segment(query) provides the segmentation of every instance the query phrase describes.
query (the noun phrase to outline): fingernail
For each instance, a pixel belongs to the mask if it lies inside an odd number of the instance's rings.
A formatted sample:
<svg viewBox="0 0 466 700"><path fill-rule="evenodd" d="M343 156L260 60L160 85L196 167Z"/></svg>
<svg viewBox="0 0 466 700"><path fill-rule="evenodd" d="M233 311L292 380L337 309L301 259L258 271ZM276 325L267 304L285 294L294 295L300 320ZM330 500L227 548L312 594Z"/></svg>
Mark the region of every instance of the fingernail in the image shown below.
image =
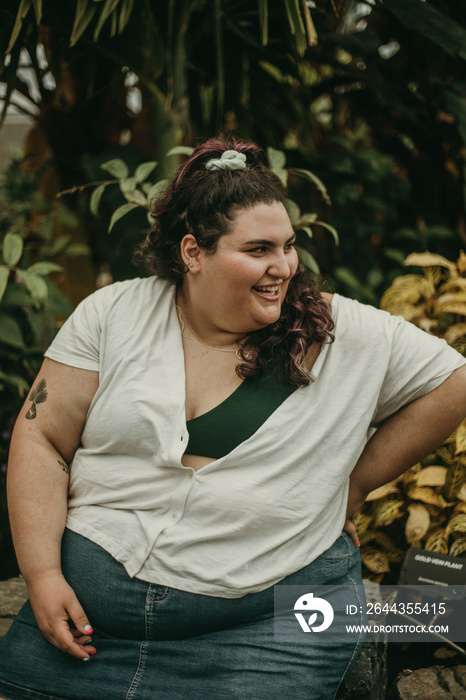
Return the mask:
<svg viewBox="0 0 466 700"><path fill-rule="evenodd" d="M90 658L88 657L81 659L85 662L89 662L90 660Z"/></svg>
<svg viewBox="0 0 466 700"><path fill-rule="evenodd" d="M89 652L90 655L95 655L97 653L96 650L92 650L90 651Z"/></svg>
<svg viewBox="0 0 466 700"><path fill-rule="evenodd" d="M85 633L90 634L93 632L93 629L89 624L84 627L84 631Z"/></svg>
<svg viewBox="0 0 466 700"><path fill-rule="evenodd" d="M357 545L359 548L360 544L359 539L357 542Z"/></svg>
<svg viewBox="0 0 466 700"><path fill-rule="evenodd" d="M84 641L84 645L87 645L92 643L92 638L91 638L85 642Z"/></svg>

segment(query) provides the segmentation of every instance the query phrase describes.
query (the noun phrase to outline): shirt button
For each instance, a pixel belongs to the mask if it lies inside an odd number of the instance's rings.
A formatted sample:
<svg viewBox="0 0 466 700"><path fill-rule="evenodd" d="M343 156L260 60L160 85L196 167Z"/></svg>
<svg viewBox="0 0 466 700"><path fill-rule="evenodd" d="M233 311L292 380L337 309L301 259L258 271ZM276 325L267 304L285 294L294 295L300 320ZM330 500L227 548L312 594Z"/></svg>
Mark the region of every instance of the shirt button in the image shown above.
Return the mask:
<svg viewBox="0 0 466 700"><path fill-rule="evenodd" d="M194 474L193 473L192 471L190 474L189 472L189 478L192 479L193 479Z"/></svg>
<svg viewBox="0 0 466 700"><path fill-rule="evenodd" d="M172 513L172 518L176 518L177 517L177 513Z"/></svg>

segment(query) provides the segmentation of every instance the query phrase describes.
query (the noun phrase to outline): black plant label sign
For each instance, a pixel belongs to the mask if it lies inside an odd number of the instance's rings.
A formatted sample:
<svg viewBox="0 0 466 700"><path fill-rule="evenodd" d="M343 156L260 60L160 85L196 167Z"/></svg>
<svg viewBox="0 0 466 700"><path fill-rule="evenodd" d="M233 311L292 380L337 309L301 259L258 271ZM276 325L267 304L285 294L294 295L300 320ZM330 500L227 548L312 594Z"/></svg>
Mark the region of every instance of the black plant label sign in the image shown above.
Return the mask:
<svg viewBox="0 0 466 700"><path fill-rule="evenodd" d="M33 403L26 414L26 419L32 420L32 419L36 418L37 412L37 404L45 402L47 398L46 381L45 379L41 379L35 388L33 388L30 394L29 399Z"/></svg>

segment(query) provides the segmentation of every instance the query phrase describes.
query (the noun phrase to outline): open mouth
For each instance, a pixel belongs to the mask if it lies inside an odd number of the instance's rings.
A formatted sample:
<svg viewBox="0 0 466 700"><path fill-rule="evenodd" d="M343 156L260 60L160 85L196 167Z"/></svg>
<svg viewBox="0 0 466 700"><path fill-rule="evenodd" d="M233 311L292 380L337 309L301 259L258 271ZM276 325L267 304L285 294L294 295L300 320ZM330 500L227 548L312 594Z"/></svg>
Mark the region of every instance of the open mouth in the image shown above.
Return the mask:
<svg viewBox="0 0 466 700"><path fill-rule="evenodd" d="M275 285L271 286L254 286L253 289L259 294L264 297L274 299L279 297L279 289L280 289L279 285Z"/></svg>

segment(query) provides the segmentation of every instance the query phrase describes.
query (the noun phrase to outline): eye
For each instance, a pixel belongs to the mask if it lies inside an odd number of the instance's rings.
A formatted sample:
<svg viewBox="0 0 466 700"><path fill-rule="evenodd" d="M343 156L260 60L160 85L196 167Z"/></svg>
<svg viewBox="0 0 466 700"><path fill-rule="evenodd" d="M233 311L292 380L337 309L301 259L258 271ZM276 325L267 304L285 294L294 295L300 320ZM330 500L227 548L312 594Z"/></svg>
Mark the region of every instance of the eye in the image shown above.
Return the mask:
<svg viewBox="0 0 466 700"><path fill-rule="evenodd" d="M286 250L290 250L293 249L296 241L296 239L286 244L285 247Z"/></svg>
<svg viewBox="0 0 466 700"><path fill-rule="evenodd" d="M261 254L267 251L267 248L264 246L260 246L262 247L258 247L253 249L247 252L257 253Z"/></svg>

